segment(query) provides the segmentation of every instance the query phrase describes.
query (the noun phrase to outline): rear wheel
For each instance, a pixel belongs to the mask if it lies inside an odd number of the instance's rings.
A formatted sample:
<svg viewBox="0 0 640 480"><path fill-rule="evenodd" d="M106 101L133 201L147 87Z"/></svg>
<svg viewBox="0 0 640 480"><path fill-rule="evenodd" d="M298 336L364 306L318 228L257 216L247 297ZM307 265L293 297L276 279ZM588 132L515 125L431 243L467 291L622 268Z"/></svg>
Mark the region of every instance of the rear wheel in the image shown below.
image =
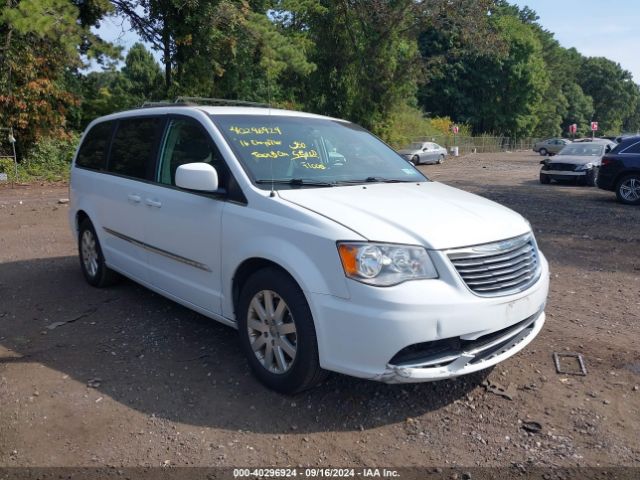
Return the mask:
<svg viewBox="0 0 640 480"><path fill-rule="evenodd" d="M546 156L548 152L545 148L541 148L539 151L539 154L542 156Z"/></svg>
<svg viewBox="0 0 640 480"><path fill-rule="evenodd" d="M625 204L634 205L640 205L640 174L632 174L623 177L618 182L616 186L616 194L618 201Z"/></svg>
<svg viewBox="0 0 640 480"><path fill-rule="evenodd" d="M411 160L413 164L417 166L418 165L420 164L420 160L418 155L414 155Z"/></svg>
<svg viewBox="0 0 640 480"><path fill-rule="evenodd" d="M80 262L82 271L87 282L94 287L102 288L116 283L120 277L116 272L107 267L96 232L90 220L86 217L80 224L78 236L78 245Z"/></svg>
<svg viewBox="0 0 640 480"><path fill-rule="evenodd" d="M540 172L539 179L540 183L543 184L550 184L551 182L551 180L548 175L541 173Z"/></svg>
<svg viewBox="0 0 640 480"><path fill-rule="evenodd" d="M327 372L320 368L316 334L312 315L305 297L299 286L284 272L275 268L266 268L255 273L247 281L242 289L238 303L238 329L241 345L253 372L260 381L270 388L283 393L292 394L314 387L327 377Z"/></svg>
<svg viewBox="0 0 640 480"><path fill-rule="evenodd" d="M442 154L438 156L437 164L442 164L444 160L444 155Z"/></svg>

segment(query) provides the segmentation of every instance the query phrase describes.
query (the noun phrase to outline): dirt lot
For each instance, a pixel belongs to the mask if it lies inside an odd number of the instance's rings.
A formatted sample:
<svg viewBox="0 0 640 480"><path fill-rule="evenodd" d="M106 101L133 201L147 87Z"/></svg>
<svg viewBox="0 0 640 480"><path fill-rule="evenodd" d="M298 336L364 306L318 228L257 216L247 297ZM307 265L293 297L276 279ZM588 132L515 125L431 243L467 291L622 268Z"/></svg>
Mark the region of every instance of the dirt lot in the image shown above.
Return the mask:
<svg viewBox="0 0 640 480"><path fill-rule="evenodd" d="M538 157L528 152L478 155L448 160L442 165L420 167L434 179L491 198L525 215L532 223L540 246L551 262L552 276L547 323L541 335L526 350L484 375L429 384L391 386L334 375L320 388L292 398L268 391L252 378L237 346L235 331L202 317L128 281L113 288L98 291L83 282L67 220L67 207L57 200L68 196L66 186L0 187L0 466L160 466L164 465L249 466L511 466L640 465L640 208L618 205L613 194L595 188L537 184ZM556 374L552 359L554 350L584 353L588 372L586 377ZM483 381L505 387L512 399L494 393ZM532 433L523 428L536 421L543 429Z"/></svg>

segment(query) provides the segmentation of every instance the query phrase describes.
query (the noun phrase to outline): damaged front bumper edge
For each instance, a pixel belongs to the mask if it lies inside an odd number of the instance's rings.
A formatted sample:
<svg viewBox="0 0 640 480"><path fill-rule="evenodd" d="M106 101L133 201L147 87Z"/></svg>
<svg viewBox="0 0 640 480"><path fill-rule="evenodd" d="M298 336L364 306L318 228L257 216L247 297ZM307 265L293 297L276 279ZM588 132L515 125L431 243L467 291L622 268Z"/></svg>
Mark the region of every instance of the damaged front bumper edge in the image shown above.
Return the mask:
<svg viewBox="0 0 640 480"><path fill-rule="evenodd" d="M501 362L514 355L528 345L542 329L546 318L543 310L532 317L530 322L526 322L518 328L510 331L503 336L469 350L445 354L437 358L431 358L409 364L397 365L388 364L384 373L372 379L386 383L411 383L435 381L464 375L488 368Z"/></svg>

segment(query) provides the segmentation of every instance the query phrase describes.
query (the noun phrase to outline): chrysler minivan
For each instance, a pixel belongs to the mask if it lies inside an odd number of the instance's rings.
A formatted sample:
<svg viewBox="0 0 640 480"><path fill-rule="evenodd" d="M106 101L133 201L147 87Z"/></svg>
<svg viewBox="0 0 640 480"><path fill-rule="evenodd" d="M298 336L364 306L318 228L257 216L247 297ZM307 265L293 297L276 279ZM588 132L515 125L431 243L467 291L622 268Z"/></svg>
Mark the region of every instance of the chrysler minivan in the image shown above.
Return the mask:
<svg viewBox="0 0 640 480"><path fill-rule="evenodd" d="M105 287L123 275L176 302L238 330L240 345L256 377L275 391L294 393L317 385L329 371L390 383L433 381L463 375L493 366L517 353L533 340L543 327L548 286L548 264L537 245L530 225L521 215L484 198L430 180L387 145L361 127L346 121L301 112L242 106L202 106L185 103L160 105L114 114L96 120L87 127L73 163L70 184L70 222L78 243L81 269L89 285Z"/></svg>

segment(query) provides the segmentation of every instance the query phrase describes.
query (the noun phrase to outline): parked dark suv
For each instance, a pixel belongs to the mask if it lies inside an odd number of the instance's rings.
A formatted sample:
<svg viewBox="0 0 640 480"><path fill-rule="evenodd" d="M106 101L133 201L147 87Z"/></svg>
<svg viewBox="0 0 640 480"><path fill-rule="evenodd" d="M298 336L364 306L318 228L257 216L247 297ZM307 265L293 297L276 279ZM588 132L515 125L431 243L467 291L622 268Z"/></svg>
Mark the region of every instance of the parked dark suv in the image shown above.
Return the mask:
<svg viewBox="0 0 640 480"><path fill-rule="evenodd" d="M624 138L620 144L602 158L597 184L599 188L615 192L618 200L622 203L634 205L640 205L640 136Z"/></svg>

